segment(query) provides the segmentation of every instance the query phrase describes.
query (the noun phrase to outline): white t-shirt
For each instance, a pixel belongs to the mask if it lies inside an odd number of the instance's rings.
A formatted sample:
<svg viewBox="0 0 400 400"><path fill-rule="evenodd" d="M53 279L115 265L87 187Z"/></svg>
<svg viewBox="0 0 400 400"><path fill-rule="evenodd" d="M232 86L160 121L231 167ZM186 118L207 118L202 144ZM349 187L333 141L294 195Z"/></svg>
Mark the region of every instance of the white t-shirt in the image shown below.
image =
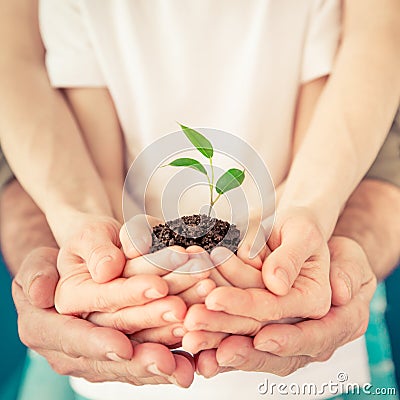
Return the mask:
<svg viewBox="0 0 400 400"><path fill-rule="evenodd" d="M210 126L242 137L256 149L267 164L276 186L283 181L288 171L290 160L293 119L298 91L301 84L330 73L340 34L340 0L137 0L40 0L40 24L45 45L47 49L46 61L51 82L55 87L70 87L107 86L112 95L126 139L129 163L146 146L162 135L177 130L176 120L194 127ZM206 381L197 376L190 390L161 386L134 387L115 383L93 384L77 379L73 379L73 386L80 394L93 399L180 399L258 398L257 387L267 377L275 381L282 380L262 373L226 373ZM331 361L310 366L283 380L288 382L324 382L335 378L339 371L345 371L354 383L368 380L367 363L364 343L361 339L339 350ZM350 360L344 353L351 350L355 356Z"/></svg>

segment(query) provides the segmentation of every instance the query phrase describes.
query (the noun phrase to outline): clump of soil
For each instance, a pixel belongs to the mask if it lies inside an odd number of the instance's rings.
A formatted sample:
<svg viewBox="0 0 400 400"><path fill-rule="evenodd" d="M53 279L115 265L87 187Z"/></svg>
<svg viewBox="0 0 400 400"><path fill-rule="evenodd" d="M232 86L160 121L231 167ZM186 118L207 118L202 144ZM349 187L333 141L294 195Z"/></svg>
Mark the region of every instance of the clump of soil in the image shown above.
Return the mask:
<svg viewBox="0 0 400 400"><path fill-rule="evenodd" d="M186 248L193 245L199 246L210 253L216 246L223 246L236 253L240 239L240 232L234 224L202 214L198 215L184 216L174 220L168 221L164 224L159 224L153 228L152 237L152 245L150 249L150 254L165 247L177 245Z"/></svg>

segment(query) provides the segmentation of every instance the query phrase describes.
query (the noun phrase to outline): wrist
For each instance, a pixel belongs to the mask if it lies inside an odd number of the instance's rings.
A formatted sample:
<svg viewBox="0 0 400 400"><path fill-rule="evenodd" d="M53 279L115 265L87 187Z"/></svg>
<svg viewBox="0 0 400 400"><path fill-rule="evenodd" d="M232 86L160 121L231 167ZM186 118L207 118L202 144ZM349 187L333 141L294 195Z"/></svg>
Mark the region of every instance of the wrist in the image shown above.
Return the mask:
<svg viewBox="0 0 400 400"><path fill-rule="evenodd" d="M89 211L84 207L77 208L65 205L54 209L50 208L46 214L46 218L56 240L60 247L72 236L86 225L91 222L100 220L105 221L109 221L119 226L120 224L113 216L111 210L104 208L94 208Z"/></svg>
<svg viewBox="0 0 400 400"><path fill-rule="evenodd" d="M388 183L367 179L362 182L350 198L339 220L334 232L334 236L343 236L355 240L364 250L368 258L375 273L379 279L383 279L396 265L400 258L400 251L398 243L400 235L400 189Z"/></svg>
<svg viewBox="0 0 400 400"><path fill-rule="evenodd" d="M331 236L340 214L342 206L336 201L335 196L331 196L333 199L328 199L323 196L311 196L307 197L297 196L295 194L291 195L285 190L277 207L277 214L282 213L286 213L290 210L302 210L301 212L308 216L318 225L326 240Z"/></svg>
<svg viewBox="0 0 400 400"><path fill-rule="evenodd" d="M295 206L293 205L287 206L279 204L277 208L276 215L276 223L278 226L282 224L290 218L297 217L304 218L316 227L320 232L325 240L327 241L331 234L327 228L323 217L316 208L308 206Z"/></svg>

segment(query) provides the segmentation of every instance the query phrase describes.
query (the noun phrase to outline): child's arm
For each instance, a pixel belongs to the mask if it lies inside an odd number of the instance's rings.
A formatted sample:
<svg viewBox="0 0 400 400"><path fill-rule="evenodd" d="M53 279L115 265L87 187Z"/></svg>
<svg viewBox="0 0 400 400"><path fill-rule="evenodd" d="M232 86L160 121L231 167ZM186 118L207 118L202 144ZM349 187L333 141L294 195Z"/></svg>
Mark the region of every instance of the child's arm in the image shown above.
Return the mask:
<svg viewBox="0 0 400 400"><path fill-rule="evenodd" d="M315 112L311 114L309 125L296 122L296 128L304 126L300 131L296 130L294 138L294 157L277 210L277 219L268 244L273 251L263 265L263 276L266 287L278 294L286 294L297 279L301 270L303 274L306 260L318 266L324 251L325 243L330 236L340 213L348 198L372 162L388 131L397 107L400 93L400 54L398 50L400 40L399 5L396 1L386 0L384 7L373 2L367 5L358 1L345 1L344 35L333 71L315 105ZM304 85L299 98L297 120L308 114L303 92L309 84Z"/></svg>
<svg viewBox="0 0 400 400"><path fill-rule="evenodd" d="M385 0L384 4L374 2L346 1L344 10L345 14L343 42L340 47L334 69L319 100L309 126L303 139L298 141L299 147L286 182L286 187L278 208L305 207L311 209L323 231L326 239L330 236L343 206L373 161L389 129L398 105L400 93L400 5L396 0Z"/></svg>
<svg viewBox="0 0 400 400"><path fill-rule="evenodd" d="M104 185L111 203L114 215L121 223L123 219L122 214L122 195L124 179L124 148L123 135L113 101L107 88L69 88L64 90L66 96L74 114L95 167Z"/></svg>
<svg viewBox="0 0 400 400"><path fill-rule="evenodd" d="M45 213L58 243L62 244L68 236L74 224L78 222L80 213L88 214L111 215L111 210L106 193L87 153L77 125L70 112L61 93L50 86L44 62L44 49L40 37L37 18L37 2L13 1L2 1L2 11L0 15L0 85L2 92L0 99L0 131L2 147L17 178Z"/></svg>

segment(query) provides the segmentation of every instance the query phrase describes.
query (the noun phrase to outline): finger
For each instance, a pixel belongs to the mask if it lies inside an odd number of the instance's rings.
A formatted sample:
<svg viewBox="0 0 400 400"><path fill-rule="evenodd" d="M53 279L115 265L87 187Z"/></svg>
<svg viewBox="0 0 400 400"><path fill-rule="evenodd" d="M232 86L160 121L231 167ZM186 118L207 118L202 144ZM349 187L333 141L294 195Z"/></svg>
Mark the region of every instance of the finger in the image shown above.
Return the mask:
<svg viewBox="0 0 400 400"><path fill-rule="evenodd" d="M176 368L172 376L174 383L179 386L183 388L188 388L194 380L194 370L191 362L186 356L179 354L174 354L176 364Z"/></svg>
<svg viewBox="0 0 400 400"><path fill-rule="evenodd" d="M323 245L323 238L318 229L309 223L292 218L287 220L283 226L280 233L281 241L280 243L265 260L262 269L265 286L275 294L283 296L287 294L291 288L306 260L313 256L320 257L320 250ZM328 257L327 262L330 262Z"/></svg>
<svg viewBox="0 0 400 400"><path fill-rule="evenodd" d="M255 335L260 330L261 326L260 322L251 318L234 316L222 312L210 311L202 303L197 305L193 305L188 311L184 323L185 328L189 331L193 331L204 330L214 332L234 333L248 335Z"/></svg>
<svg viewBox="0 0 400 400"><path fill-rule="evenodd" d="M203 350L212 349L218 347L222 340L230 335L227 333L219 332L197 331L186 332L182 339L182 347L186 350L194 354L195 354Z"/></svg>
<svg viewBox="0 0 400 400"><path fill-rule="evenodd" d="M254 349L251 338L243 336L231 336L222 342L216 353L216 358L219 366L228 367L232 367L236 369L245 371L266 372L275 374L281 376L286 376L309 363L312 359L306 356L290 357L280 357Z"/></svg>
<svg viewBox="0 0 400 400"><path fill-rule="evenodd" d="M254 268L261 269L263 261L266 255L267 250L266 239L267 241L266 233L261 223L261 218L251 218L247 226L247 230L241 243L239 246L237 253L238 257L245 263L254 267Z"/></svg>
<svg viewBox="0 0 400 400"><path fill-rule="evenodd" d="M46 349L62 352L71 357L85 357L98 360L105 360L110 359L115 360L130 359L133 352L131 343L125 335L120 332L110 329L96 326L87 321L73 317L60 315L53 309L44 310L31 305L25 297L21 287L15 282L13 282L13 296L19 316L19 333L22 341L29 347L36 349Z"/></svg>
<svg viewBox="0 0 400 400"><path fill-rule="evenodd" d="M193 286L180 293L179 296L185 303L188 308L193 304L204 303L205 299L211 291L215 289L216 285L214 281L210 279L204 279L199 282Z"/></svg>
<svg viewBox="0 0 400 400"><path fill-rule="evenodd" d="M125 223L120 232L120 239L123 250L127 258L132 259L148 253L152 243L152 235L151 237L152 227L163 222L159 219L146 215L141 214L134 217Z"/></svg>
<svg viewBox="0 0 400 400"><path fill-rule="evenodd" d="M369 316L369 304L374 288L374 283L370 282L362 289L366 294L366 298L358 296L345 306L336 307L332 307L328 314L320 320L308 320L292 325L279 325L275 324L264 327L256 336L254 340L254 345L256 349L269 352L283 357L301 355L308 355L314 357L332 353L337 348L362 335L367 328Z"/></svg>
<svg viewBox="0 0 400 400"><path fill-rule="evenodd" d="M358 243L348 238L336 237L332 237L329 243L331 258L330 280L332 289L332 304L337 305L345 305L358 293L363 285L373 278L373 274L368 261L366 254Z"/></svg>
<svg viewBox="0 0 400 400"><path fill-rule="evenodd" d="M94 281L101 283L107 282L121 275L125 264L125 257L119 246L119 227L116 221L108 220L105 222L98 222L86 225L80 235L72 239L67 248L60 251L58 266L59 266L61 275L68 273L70 268L71 256L75 255L83 259Z"/></svg>
<svg viewBox="0 0 400 400"><path fill-rule="evenodd" d="M172 246L160 250L156 252L132 259L127 261L123 274L124 277L128 277L143 274L152 274L162 276L174 270L188 262L189 256L184 249L178 246Z"/></svg>
<svg viewBox="0 0 400 400"><path fill-rule="evenodd" d="M198 273L190 273L192 274L185 273L181 273L178 271L173 271L168 274L163 276L163 279L167 282L169 290L169 294L174 295L182 292L188 290L196 285L196 284L205 279L210 275L210 271L205 271Z"/></svg>
<svg viewBox="0 0 400 400"><path fill-rule="evenodd" d="M168 286L160 277L153 275L138 275L127 279L123 278L119 278L107 283L99 284L93 281L86 276L80 276L78 275L66 280L61 280L57 288L55 302L57 311L63 314L76 314L99 311L112 312L120 309L128 305L135 306L141 305L166 296L168 292Z"/></svg>
<svg viewBox="0 0 400 400"><path fill-rule="evenodd" d="M58 250L53 248L38 248L30 253L23 262L15 278L16 282L21 286L25 295L32 305L41 308L48 308L54 306L54 294L59 277L57 269L57 262Z"/></svg>
<svg viewBox="0 0 400 400"><path fill-rule="evenodd" d="M196 370L198 373L206 378L211 378L217 375L217 374L234 370L233 368L222 367L218 365L216 357L216 352L215 348L210 350L206 350L199 353L195 358L196 362Z"/></svg>
<svg viewBox="0 0 400 400"><path fill-rule="evenodd" d="M133 370L132 361L117 362L113 361L100 361L84 358L71 358L62 353L51 351L44 351L40 353L46 358L52 369L60 375L65 375L79 377L83 378L90 382L112 382L110 381L123 382L138 386L144 385L165 384L170 384L176 380L171 377L161 372L154 363L149 365L148 376L142 377L135 375ZM167 360L171 365L176 365L174 358ZM170 352L165 348L168 356ZM136 364L139 360L135 359Z"/></svg>
<svg viewBox="0 0 400 400"><path fill-rule="evenodd" d="M144 329L152 328L162 326L177 322L182 322L185 316L186 311L186 307L183 300L175 296L169 296L159 300L141 306L131 307L126 307L117 311L109 313L101 312L96 312L92 313L87 317L90 321L98 325L104 326L116 329L127 334L131 334Z"/></svg>
<svg viewBox="0 0 400 400"><path fill-rule="evenodd" d="M130 340L131 339L139 343L147 342L151 342L163 344L167 346L174 346L181 343L182 339L186 332L186 329L184 328L182 323L171 323L166 326L151 328L136 332L130 336Z"/></svg>
<svg viewBox="0 0 400 400"><path fill-rule="evenodd" d="M211 252L211 259L217 267L217 269L228 282L235 287L244 288L255 287L264 288L265 286L262 277L261 272L255 268L243 262L240 258L236 256L229 250L223 247L218 247Z"/></svg>
<svg viewBox="0 0 400 400"><path fill-rule="evenodd" d="M264 289L245 289L221 287L214 290L207 296L205 303L207 309L215 311L222 311L229 314L234 315L252 318L258 321L275 321L285 318L299 317L306 318L319 318L325 315L328 311L330 307L330 303L329 288L321 287L315 281L310 281L305 288L292 288L289 294L285 296L277 296Z"/></svg>

